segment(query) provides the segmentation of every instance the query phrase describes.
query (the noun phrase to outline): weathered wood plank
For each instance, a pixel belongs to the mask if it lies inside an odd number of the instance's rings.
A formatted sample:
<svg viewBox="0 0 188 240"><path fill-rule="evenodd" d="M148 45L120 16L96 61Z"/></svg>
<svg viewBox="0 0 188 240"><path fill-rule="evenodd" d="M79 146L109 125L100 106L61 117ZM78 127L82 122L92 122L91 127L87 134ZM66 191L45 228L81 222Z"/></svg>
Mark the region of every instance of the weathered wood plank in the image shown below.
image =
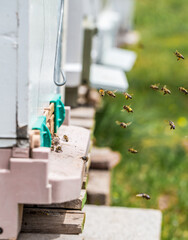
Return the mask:
<svg viewBox="0 0 188 240"><path fill-rule="evenodd" d="M71 118L71 122L70 120L72 126L78 126L83 127L89 129L94 129L95 121L94 119L85 119L75 118Z"/></svg>
<svg viewBox="0 0 188 240"><path fill-rule="evenodd" d="M87 188L88 180L88 174L86 174L83 178L82 189L86 189Z"/></svg>
<svg viewBox="0 0 188 240"><path fill-rule="evenodd" d="M85 213L80 211L67 210L55 209L50 209L28 208L24 208L22 226L21 232L28 233L35 233L68 234L80 234L82 231L84 226L85 220Z"/></svg>
<svg viewBox="0 0 188 240"><path fill-rule="evenodd" d="M81 196L77 199L70 201L62 203L52 204L47 204L49 205L44 204L40 205L26 205L24 206L28 208L35 207L40 208L61 209L65 209L78 210L82 210L86 202L87 198L87 194L85 189L82 189L80 195Z"/></svg>
<svg viewBox="0 0 188 240"><path fill-rule="evenodd" d="M33 233L35 234L31 233L21 233L18 238L18 240L83 240L83 237L80 235L73 235L67 234L69 235L59 234L61 235L57 234L39 234Z"/></svg>

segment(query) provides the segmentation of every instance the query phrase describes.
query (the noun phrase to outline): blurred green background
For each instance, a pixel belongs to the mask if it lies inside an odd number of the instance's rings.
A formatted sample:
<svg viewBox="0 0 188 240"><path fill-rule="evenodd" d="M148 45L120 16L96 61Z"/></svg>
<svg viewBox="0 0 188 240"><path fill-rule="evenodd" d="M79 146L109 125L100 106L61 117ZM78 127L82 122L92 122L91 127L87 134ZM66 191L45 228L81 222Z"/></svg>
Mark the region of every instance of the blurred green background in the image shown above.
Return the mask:
<svg viewBox="0 0 188 240"><path fill-rule="evenodd" d="M112 171L112 205L119 206L160 209L163 213L162 239L175 240L188 239L188 127L188 95L178 92L178 87L182 86L188 88L188 0L159 0L155 1L147 0L136 0L135 25L135 29L140 33L142 48L138 45L130 48L137 52L138 58L133 70L127 74L130 87L127 92L134 94L133 100L127 100L119 93L115 99L105 96L103 102L103 107L98 110L96 117L96 125L95 134L98 146L109 146L114 150L120 151L122 155L121 163ZM163 94L150 89L150 85L159 82L161 86L166 84L173 94L163 96ZM127 122L132 121L132 125L126 129L122 129L115 124L116 120ZM148 193L151 197L150 201L142 199L137 199L135 195L141 192ZM130 103L135 113L121 112L122 106ZM176 49L184 55L185 59L177 62L175 55L173 53ZM171 130L167 122L169 120L175 121L176 126L176 130ZM127 151L129 147L133 147L140 152L134 155Z"/></svg>

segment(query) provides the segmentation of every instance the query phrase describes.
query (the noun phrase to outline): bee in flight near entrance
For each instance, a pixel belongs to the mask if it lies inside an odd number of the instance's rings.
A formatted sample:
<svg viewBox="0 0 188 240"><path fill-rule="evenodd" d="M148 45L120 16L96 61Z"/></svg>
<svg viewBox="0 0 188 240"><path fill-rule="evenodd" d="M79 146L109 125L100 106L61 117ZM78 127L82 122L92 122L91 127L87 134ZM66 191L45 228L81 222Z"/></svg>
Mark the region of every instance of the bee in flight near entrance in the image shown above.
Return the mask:
<svg viewBox="0 0 188 240"><path fill-rule="evenodd" d="M138 153L138 151L132 148L129 148L128 150L129 152L134 154Z"/></svg>
<svg viewBox="0 0 188 240"><path fill-rule="evenodd" d="M152 199L151 198L148 194L142 193L138 194L137 193L136 197L144 198L148 200Z"/></svg>
<svg viewBox="0 0 188 240"><path fill-rule="evenodd" d="M101 89L99 89L99 93L103 98L105 94L105 89L104 91L101 87Z"/></svg>
<svg viewBox="0 0 188 240"><path fill-rule="evenodd" d="M180 59L184 59L184 56L176 50L174 53L176 55L177 59L178 62Z"/></svg>
<svg viewBox="0 0 188 240"><path fill-rule="evenodd" d="M171 129L175 130L175 126L174 122L170 121L169 120L170 129Z"/></svg>
<svg viewBox="0 0 188 240"><path fill-rule="evenodd" d="M116 97L115 92L118 90L112 91L108 91L107 89L106 93L107 95L112 97L115 98Z"/></svg>
<svg viewBox="0 0 188 240"><path fill-rule="evenodd" d="M188 94L188 90L183 87L179 87L179 91L185 93L186 96Z"/></svg>
<svg viewBox="0 0 188 240"><path fill-rule="evenodd" d="M127 100L130 99L132 99L132 95L129 94L125 92L123 94Z"/></svg>
<svg viewBox="0 0 188 240"><path fill-rule="evenodd" d="M131 125L132 122L124 123L125 122L116 121L116 124L120 126L122 128L126 128L130 125Z"/></svg>
<svg viewBox="0 0 188 240"><path fill-rule="evenodd" d="M161 89L162 92L163 90L164 95L169 94L171 94L171 91L165 87L167 86L165 84Z"/></svg>
<svg viewBox="0 0 188 240"><path fill-rule="evenodd" d="M152 84L154 85L150 85L150 89L151 88L155 90L159 90L159 85L161 84Z"/></svg>
<svg viewBox="0 0 188 240"><path fill-rule="evenodd" d="M132 112L133 114L133 109L129 106L128 105L124 105L122 111L121 109L122 112L127 111L128 113Z"/></svg>

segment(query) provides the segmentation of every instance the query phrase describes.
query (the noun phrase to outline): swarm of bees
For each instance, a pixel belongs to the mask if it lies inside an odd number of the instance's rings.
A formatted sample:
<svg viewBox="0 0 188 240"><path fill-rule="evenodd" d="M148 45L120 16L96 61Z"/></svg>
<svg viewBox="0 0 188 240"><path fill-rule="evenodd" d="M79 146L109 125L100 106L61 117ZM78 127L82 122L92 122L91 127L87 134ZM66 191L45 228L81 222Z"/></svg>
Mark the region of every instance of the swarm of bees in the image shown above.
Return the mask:
<svg viewBox="0 0 188 240"><path fill-rule="evenodd" d="M164 85L160 90L160 84L158 83L159 84L154 84L150 85L150 88L157 91L161 90L163 93L163 95L171 95L171 91L168 89L166 85ZM114 98L116 97L115 92L117 91L112 91L100 89L99 92L99 93L103 98L105 95L106 94L111 97ZM127 122L127 123L119 121L116 121L116 124L122 128L126 128L132 124L132 122ZM148 194L144 193L140 193L136 195L136 197L141 198L148 200L152 199L151 198ZM123 105L123 109L121 110L122 112L126 111L129 113L133 113L133 109L129 106L131 105ZM174 53L177 58L177 62L178 61L181 59L185 60L184 59L184 56L176 50ZM175 130L175 125L173 121L169 120L168 123L170 127L170 130ZM132 95L126 92L123 93L123 94L126 100L132 99ZM183 87L179 87L179 91L185 94L186 95L188 94L188 90L187 89ZM129 152L135 154L139 152L137 150L133 148L129 148L128 151ZM85 156L81 158L83 159L82 160L87 162L88 160L89 159Z"/></svg>

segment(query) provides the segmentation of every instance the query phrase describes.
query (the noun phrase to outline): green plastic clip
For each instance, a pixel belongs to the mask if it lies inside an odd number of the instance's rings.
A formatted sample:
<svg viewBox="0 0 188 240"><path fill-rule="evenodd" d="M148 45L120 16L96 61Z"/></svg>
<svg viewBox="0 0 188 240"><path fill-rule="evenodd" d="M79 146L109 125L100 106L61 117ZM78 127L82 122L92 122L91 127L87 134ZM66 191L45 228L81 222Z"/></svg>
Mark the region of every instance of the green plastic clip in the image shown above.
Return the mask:
<svg viewBox="0 0 188 240"><path fill-rule="evenodd" d="M35 130L40 130L40 146L45 147L51 147L51 135L49 130L47 126L46 125L46 116L39 116L32 129Z"/></svg>
<svg viewBox="0 0 188 240"><path fill-rule="evenodd" d="M56 94L52 99L50 102L50 103L54 103L54 132L57 133L58 128L61 126L65 118L65 109L64 105L61 100L61 96L60 94Z"/></svg>

